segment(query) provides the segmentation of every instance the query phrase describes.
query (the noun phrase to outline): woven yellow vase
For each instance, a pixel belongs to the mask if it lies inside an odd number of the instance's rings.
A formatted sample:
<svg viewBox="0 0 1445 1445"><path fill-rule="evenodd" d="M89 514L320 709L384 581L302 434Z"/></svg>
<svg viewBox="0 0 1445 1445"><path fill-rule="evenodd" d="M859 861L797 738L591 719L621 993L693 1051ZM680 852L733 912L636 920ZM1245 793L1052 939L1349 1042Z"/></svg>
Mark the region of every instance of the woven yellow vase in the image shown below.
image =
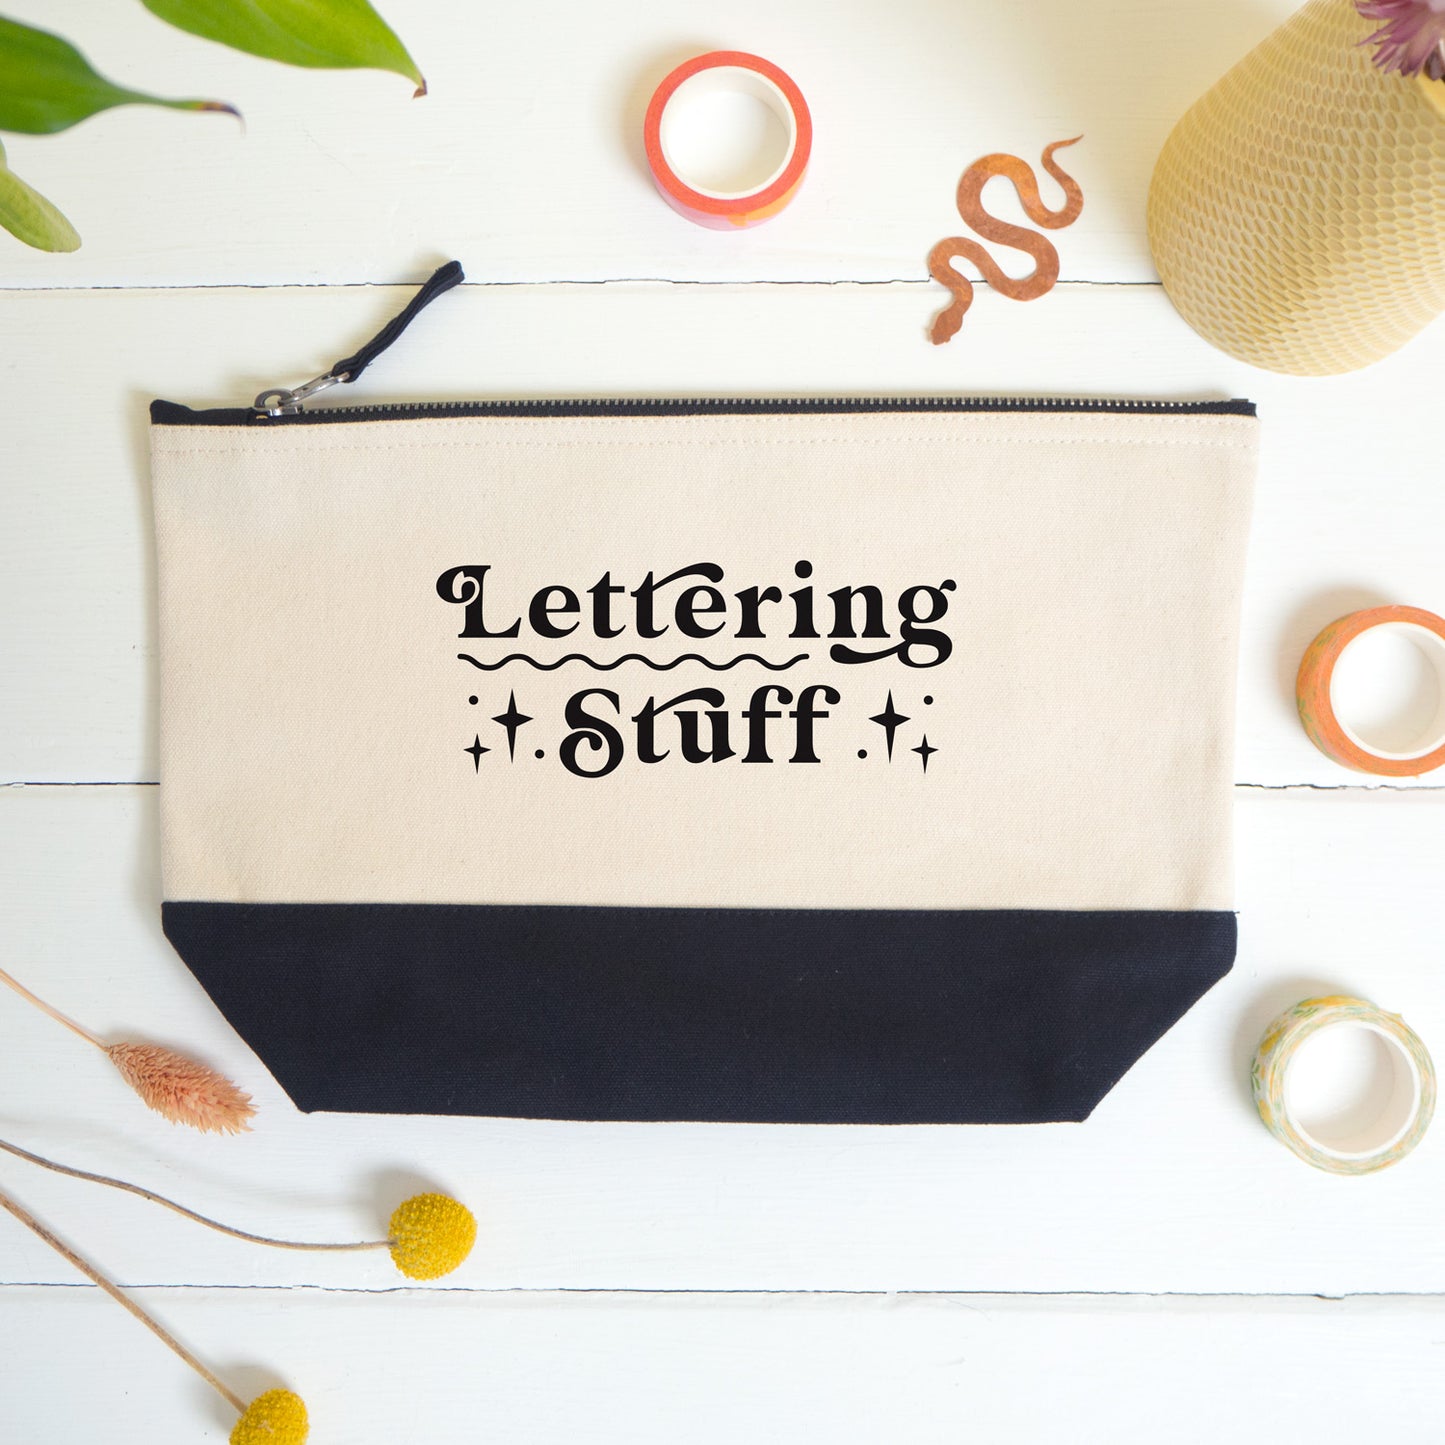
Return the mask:
<svg viewBox="0 0 1445 1445"><path fill-rule="evenodd" d="M1371 47L1360 44L1375 28L1348 0L1311 0L1198 100L1171 133L1154 171L1148 202L1149 241L1162 282L1179 312L1205 339L1234 356L1266 369L1302 375L1338 374L1367 365L1394 351L1445 309L1445 83L1384 73L1373 64Z"/></svg>

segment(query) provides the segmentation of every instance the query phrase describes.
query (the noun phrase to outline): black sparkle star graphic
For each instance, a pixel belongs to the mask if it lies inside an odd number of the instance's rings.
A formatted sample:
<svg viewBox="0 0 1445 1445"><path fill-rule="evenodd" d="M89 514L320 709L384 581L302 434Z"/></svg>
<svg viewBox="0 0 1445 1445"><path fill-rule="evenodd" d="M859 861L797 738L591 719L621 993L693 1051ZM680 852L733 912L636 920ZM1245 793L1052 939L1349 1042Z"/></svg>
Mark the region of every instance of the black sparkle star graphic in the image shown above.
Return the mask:
<svg viewBox="0 0 1445 1445"><path fill-rule="evenodd" d="M927 738L925 734L920 745L909 750L920 755L923 770L926 774L929 757L939 750L929 745Z"/></svg>
<svg viewBox="0 0 1445 1445"><path fill-rule="evenodd" d="M479 772L480 759L482 755L491 749L480 744L480 737L474 734L474 741L472 745L461 750L473 757L475 771Z"/></svg>
<svg viewBox="0 0 1445 1445"><path fill-rule="evenodd" d="M505 713L496 716L491 720L506 728L509 753L509 757L514 760L515 756L516 735L521 726L534 719L518 711L514 691L509 694L509 706Z"/></svg>
<svg viewBox="0 0 1445 1445"><path fill-rule="evenodd" d="M891 689L887 696L885 710L879 714L871 716L869 719L885 729L887 754L891 763L895 734L898 728L911 719L907 716L900 714L895 709Z"/></svg>

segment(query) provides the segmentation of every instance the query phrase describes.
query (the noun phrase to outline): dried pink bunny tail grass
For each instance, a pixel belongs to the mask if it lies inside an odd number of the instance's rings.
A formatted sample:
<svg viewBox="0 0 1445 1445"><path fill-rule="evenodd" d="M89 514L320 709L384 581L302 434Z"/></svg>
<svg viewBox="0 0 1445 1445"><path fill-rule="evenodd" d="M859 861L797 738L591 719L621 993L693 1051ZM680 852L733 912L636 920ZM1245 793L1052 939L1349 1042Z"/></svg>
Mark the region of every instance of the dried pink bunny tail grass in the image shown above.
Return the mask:
<svg viewBox="0 0 1445 1445"><path fill-rule="evenodd" d="M206 1132L233 1134L247 1130L256 1110L249 1097L227 1078L199 1062L166 1048L150 1044L120 1043L103 1047L113 1063L148 1106L170 1120Z"/></svg>
<svg viewBox="0 0 1445 1445"><path fill-rule="evenodd" d="M225 1077L185 1056L155 1045L127 1043L107 1045L101 1038L33 993L10 974L0 968L0 984L6 985L60 1024L107 1054L147 1105L171 1120L203 1131L233 1134L249 1129L249 1121L256 1111L250 1098Z"/></svg>

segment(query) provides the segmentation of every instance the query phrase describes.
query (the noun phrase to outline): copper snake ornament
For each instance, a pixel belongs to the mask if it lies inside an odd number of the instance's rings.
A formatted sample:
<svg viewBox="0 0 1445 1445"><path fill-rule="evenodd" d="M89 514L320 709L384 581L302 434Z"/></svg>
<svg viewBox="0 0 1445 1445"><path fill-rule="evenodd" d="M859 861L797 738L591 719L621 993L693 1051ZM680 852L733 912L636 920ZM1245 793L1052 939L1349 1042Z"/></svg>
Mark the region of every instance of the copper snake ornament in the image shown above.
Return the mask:
<svg viewBox="0 0 1445 1445"><path fill-rule="evenodd" d="M1053 160L1054 152L1084 138L1080 136L1046 145L1041 164L1065 192L1065 205L1053 211L1043 203L1033 168L1019 156L994 152L973 163L962 175L957 190L957 207L964 221L983 239L1025 252L1035 261L1034 271L1022 279L1009 278L979 242L967 237L949 237L937 243L929 253L928 267L931 275L953 293L953 301L935 317L929 334L934 344L944 343L957 333L974 296L974 284L952 266L956 257L973 261L991 287L1013 300L1034 300L1051 290L1059 276L1059 256L1048 237L989 215L982 204L982 192L988 180L999 175L1011 181L1024 211L1037 226L1058 230L1071 224L1082 212L1083 195L1078 183Z"/></svg>

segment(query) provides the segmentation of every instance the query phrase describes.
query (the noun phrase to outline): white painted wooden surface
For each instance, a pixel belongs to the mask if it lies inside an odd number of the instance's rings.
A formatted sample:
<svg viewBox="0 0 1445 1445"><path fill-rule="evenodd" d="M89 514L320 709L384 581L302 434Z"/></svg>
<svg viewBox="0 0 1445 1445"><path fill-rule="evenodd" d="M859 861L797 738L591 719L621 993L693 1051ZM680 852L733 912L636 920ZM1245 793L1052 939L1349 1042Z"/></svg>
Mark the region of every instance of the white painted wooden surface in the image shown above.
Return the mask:
<svg viewBox="0 0 1445 1445"><path fill-rule="evenodd" d="M717 279L922 279L928 247L955 228L954 189L963 166L992 148L1035 154L1048 142L1084 132L1087 141L1070 154L1090 202L1061 251L1065 277L1136 281L1152 274L1139 220L1149 172L1169 127L1191 99L1294 8L1289 0L1225 0L1184 8L1175 0L1035 0L1006 6L973 0L796 0L729 0L704 12L688 0L588 6L565 0L506 6L417 0L388 12L429 80L431 94L412 103L408 83L395 75L331 74L275 68L168 29L141 9L89 0L7 0L7 15L70 34L104 73L159 94L216 96L240 106L246 121L137 108L111 113L55 139L7 139L12 166L62 207L86 239L83 250L59 260L6 248L0 276L31 286L372 281L393 276L436 248L466 252L476 275L498 280L621 277ZM719 47L765 54L793 75L811 104L817 135L803 203L754 233L724 234L694 229L658 203L642 156L641 122L651 90L682 58Z"/></svg>
<svg viewBox="0 0 1445 1445"><path fill-rule="evenodd" d="M334 1292L155 1290L140 1295L173 1328L204 1344L244 1389L268 1388L272 1356L305 1361L313 1440L356 1442L518 1442L625 1441L632 1445L906 1441L911 1445L1033 1441L1104 1445L1133 1440L1208 1445L1243 1439L1338 1445L1431 1438L1419 1428L1438 1413L1439 1317L1432 1302L1201 1299L1167 1303L1140 1299L972 1297L478 1295L404 1290L382 1302ZM10 1439L138 1445L224 1439L228 1422L221 1402L137 1328L115 1329L115 1308L92 1291L19 1288L0 1324L7 1371L40 1385L77 1340L103 1339L69 1389L56 1389Z"/></svg>
<svg viewBox="0 0 1445 1445"><path fill-rule="evenodd" d="M1192 336L1153 283L1140 221L1149 167L1171 119L1291 6L1284 0L1185 7L1168 0L764 4L732 0L703 19L679 4L389 7L433 86L415 105L397 77L287 72L166 31L140 7L13 0L6 12L68 32L114 77L165 91L223 94L247 111L245 133L221 118L116 112L57 139L7 141L14 166L73 215L87 242L73 258L44 257L0 242L0 763L0 957L58 1003L112 1037L144 1035L193 1048L254 1089L263 1111L255 1134L224 1142L179 1133L139 1108L104 1060L7 995L0 998L0 1136L151 1185L244 1226L317 1238L369 1235L403 1194L430 1183L467 1197L483 1220L477 1254L444 1288L402 1291L385 1259L275 1255L220 1239L139 1203L0 1159L0 1182L130 1285L246 1394L285 1379L309 1398L319 1441L470 1440L1101 1441L1426 1438L1443 1407L1445 1145L1433 1134L1411 1160L1379 1178L1340 1181L1305 1169L1263 1133L1247 1099L1247 1061L1264 1022L1282 1006L1326 987L1371 995L1445 1050L1445 776L1378 788L1316 755L1293 719L1290 679L1305 642L1339 612L1389 599L1445 611L1445 498L1428 451L1445 348L1440 327L1370 373L1320 383L1273 377L1228 361ZM143 411L150 396L221 405L315 374L397 308L400 281L455 253L476 283L444 301L357 387L358 399L584 394L991 393L1253 397L1266 439L1245 602L1238 761L1239 966L1082 1126L984 1130L614 1126L296 1115L161 938L156 877L153 601ZM0 1217L0 1440L223 1439L229 1423L198 1381L44 1248ZM744 236L699 232L660 205L643 173L636 130L650 85L681 56L716 44L756 49L791 69L812 100L819 135L813 172L791 212ZM1058 238L1068 285L1028 307L983 292L958 341L934 350L923 332L943 293L922 278L927 246L953 229L952 186L969 159L1077 133L1085 217Z"/></svg>

